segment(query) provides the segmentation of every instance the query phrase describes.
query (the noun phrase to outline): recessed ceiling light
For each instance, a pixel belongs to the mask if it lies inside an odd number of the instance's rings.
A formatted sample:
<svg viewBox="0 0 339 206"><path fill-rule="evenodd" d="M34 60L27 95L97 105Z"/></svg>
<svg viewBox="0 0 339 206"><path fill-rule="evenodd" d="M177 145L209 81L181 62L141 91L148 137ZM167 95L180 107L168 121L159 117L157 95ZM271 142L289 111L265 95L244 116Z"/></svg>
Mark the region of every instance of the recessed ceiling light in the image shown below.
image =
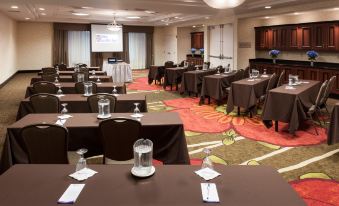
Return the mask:
<svg viewBox="0 0 339 206"><path fill-rule="evenodd" d="M195 24L194 26L191 27L196 28Z"/></svg>
<svg viewBox="0 0 339 206"><path fill-rule="evenodd" d="M153 14L157 12L154 11L146 10L145 12L149 14Z"/></svg>
<svg viewBox="0 0 339 206"><path fill-rule="evenodd" d="M166 23L166 26L170 25L168 24L170 23Z"/></svg>
<svg viewBox="0 0 339 206"><path fill-rule="evenodd" d="M267 9L271 9L273 7L269 6L265 6L264 8Z"/></svg>
<svg viewBox="0 0 339 206"><path fill-rule="evenodd" d="M205 17L205 19L209 19L211 17L206 16L208 17Z"/></svg>
<svg viewBox="0 0 339 206"><path fill-rule="evenodd" d="M142 17L136 16L130 16L126 18L130 19L140 19Z"/></svg>
<svg viewBox="0 0 339 206"><path fill-rule="evenodd" d="M173 17L176 19L180 18L176 16L177 17Z"/></svg>
<svg viewBox="0 0 339 206"><path fill-rule="evenodd" d="M206 26L204 25L203 23L202 27Z"/></svg>
<svg viewBox="0 0 339 206"><path fill-rule="evenodd" d="M91 9L93 7L84 6L80 8L84 9Z"/></svg>
<svg viewBox="0 0 339 206"><path fill-rule="evenodd" d="M292 13L295 15L299 15L301 13L297 12Z"/></svg>
<svg viewBox="0 0 339 206"><path fill-rule="evenodd" d="M85 13L73 12L72 13L73 15L80 16L87 16L90 14Z"/></svg>
<svg viewBox="0 0 339 206"><path fill-rule="evenodd" d="M339 10L339 8L333 8L333 10Z"/></svg>
<svg viewBox="0 0 339 206"><path fill-rule="evenodd" d="M30 18L26 17L25 20L30 20Z"/></svg>
<svg viewBox="0 0 339 206"><path fill-rule="evenodd" d="M45 13L41 13L42 16L45 16L47 14Z"/></svg>
<svg viewBox="0 0 339 206"><path fill-rule="evenodd" d="M46 9L42 8L39 8L40 11L44 11Z"/></svg>
<svg viewBox="0 0 339 206"><path fill-rule="evenodd" d="M160 21L165 22L165 20L163 19Z"/></svg>
<svg viewBox="0 0 339 206"><path fill-rule="evenodd" d="M184 0L183 2L189 3L193 3L197 1L193 0Z"/></svg>
<svg viewBox="0 0 339 206"><path fill-rule="evenodd" d="M267 16L266 15L265 19L269 19L271 17Z"/></svg>
<svg viewBox="0 0 339 206"><path fill-rule="evenodd" d="M18 9L19 7L15 5L12 5L11 8L14 9Z"/></svg>

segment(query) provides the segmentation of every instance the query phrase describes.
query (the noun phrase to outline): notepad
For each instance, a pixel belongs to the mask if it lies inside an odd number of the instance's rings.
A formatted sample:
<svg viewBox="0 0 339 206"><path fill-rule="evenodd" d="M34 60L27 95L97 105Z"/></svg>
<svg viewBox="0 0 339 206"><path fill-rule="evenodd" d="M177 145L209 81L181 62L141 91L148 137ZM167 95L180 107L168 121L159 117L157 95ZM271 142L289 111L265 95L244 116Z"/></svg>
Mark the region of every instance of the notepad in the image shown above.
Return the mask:
<svg viewBox="0 0 339 206"><path fill-rule="evenodd" d="M197 171L195 171L195 173L207 181L210 180L211 180L217 177L218 176L222 175L221 174L212 169L211 169L207 167L202 169L201 169Z"/></svg>
<svg viewBox="0 0 339 206"><path fill-rule="evenodd" d="M75 203L75 202L85 185L86 184L70 184L69 186L60 198L59 197L58 203L61 204L71 204Z"/></svg>
<svg viewBox="0 0 339 206"><path fill-rule="evenodd" d="M217 190L216 185L215 183L201 183L202 197L204 202L216 203L220 202Z"/></svg>
<svg viewBox="0 0 339 206"><path fill-rule="evenodd" d="M69 175L71 177L79 181L82 181L88 179L90 177L91 177L97 173L97 172L89 168L85 168L83 169L82 169L76 172Z"/></svg>
<svg viewBox="0 0 339 206"><path fill-rule="evenodd" d="M55 124L61 126L62 126L66 123L67 119L58 119Z"/></svg>

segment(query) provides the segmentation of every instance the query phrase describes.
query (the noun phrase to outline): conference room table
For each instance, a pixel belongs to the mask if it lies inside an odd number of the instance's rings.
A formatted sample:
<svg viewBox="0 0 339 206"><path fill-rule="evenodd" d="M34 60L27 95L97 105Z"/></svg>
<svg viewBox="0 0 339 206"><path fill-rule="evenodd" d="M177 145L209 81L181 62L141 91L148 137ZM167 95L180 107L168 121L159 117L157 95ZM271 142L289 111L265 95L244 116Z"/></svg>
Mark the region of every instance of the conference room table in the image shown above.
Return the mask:
<svg viewBox="0 0 339 206"><path fill-rule="evenodd" d="M289 123L289 132L293 134L299 127L300 123L307 119L307 110L314 104L322 82L317 81L307 80L308 81L301 80L301 84L296 86L290 87L287 85L283 85L274 89L270 90L266 98L263 109L262 115L262 119L266 126L270 127L273 125L271 120L275 120L275 130L278 131L278 121Z"/></svg>
<svg viewBox="0 0 339 206"><path fill-rule="evenodd" d="M113 89L113 86L116 86L117 92L120 94L126 94L126 87L125 83L121 83L105 82L95 82L97 85L97 92L100 93L112 93ZM58 88L60 86L64 94L74 94L76 93L75 88L75 83L73 82L60 82L55 84ZM34 94L35 94L35 92L32 85L31 85L26 88L25 98L26 98Z"/></svg>
<svg viewBox="0 0 339 206"><path fill-rule="evenodd" d="M203 78L200 101L201 104L204 103L205 97L208 97L208 103L210 103L210 98L215 98L213 99L217 100L218 104L227 96L226 92L226 88L231 86L231 84L235 79L236 70L235 72L217 74L205 76Z"/></svg>
<svg viewBox="0 0 339 206"><path fill-rule="evenodd" d="M156 113L142 113L144 116L137 120L142 124L140 138L150 139L153 143L154 152L153 152L154 158L161 161L165 164L190 164L183 123L178 113L170 112L158 112ZM68 151L75 151L81 148L88 148L87 156L93 156L102 154L102 146L99 128L99 124L102 120L97 119L97 113L69 113L72 117L67 119L63 126L67 128L69 133L68 144ZM54 124L57 122L59 114L29 114L11 125L7 127L7 132L3 149L3 153L1 156L0 168L2 172L15 164L23 164L28 163L28 157L21 137L20 136L20 129L28 125L45 122L46 123ZM111 113L112 118L123 117L125 118L136 119L131 117L132 113Z"/></svg>
<svg viewBox="0 0 339 206"><path fill-rule="evenodd" d="M94 71L99 71L102 69L100 67L92 66L91 67L87 67L89 71L96 70ZM62 67L58 69L61 71L74 71L74 67L71 67L63 68Z"/></svg>
<svg viewBox="0 0 339 206"><path fill-rule="evenodd" d="M166 68L164 72L164 80L163 87L164 89L169 85L172 91L172 88L173 84L176 85L176 90L178 90L178 84L181 82L183 73L191 70L195 68L181 67L175 67L173 68Z"/></svg>
<svg viewBox="0 0 339 206"><path fill-rule="evenodd" d="M89 81L97 82L99 78L100 82L113 82L112 76L96 75L90 75L89 77ZM61 82L74 82L72 76L66 75L59 75L58 81ZM33 77L31 80L30 84L32 84L36 82L43 81L42 77Z"/></svg>
<svg viewBox="0 0 339 206"><path fill-rule="evenodd" d="M339 142L339 103L336 103L334 106L331 116L330 125L329 124L328 135L328 140L327 138L328 145L331 145Z"/></svg>
<svg viewBox="0 0 339 206"><path fill-rule="evenodd" d="M59 71L59 75L66 76L71 76L75 73L74 69L73 71L71 70L69 71ZM94 69L95 73L90 72L91 76L92 75L107 76L107 73L103 71L95 71ZM40 77L43 73L44 72L38 72L38 74Z"/></svg>
<svg viewBox="0 0 339 206"><path fill-rule="evenodd" d="M135 205L142 206L201 206L205 205L236 206L306 206L306 204L286 181L276 172L274 168L263 166L216 166L214 169L222 175L210 181L216 184L217 192L219 197L220 203L205 203L202 198L201 183L206 182L193 172L200 169L200 166L177 165L170 165L156 166L154 175L148 178L137 178L131 175L131 169L132 165L88 165L88 167L98 173L83 182L79 182L67 176L75 171L75 165L16 165L0 177L0 197L2 206L20 206L24 205L45 206L57 205L58 200L70 184L86 184L73 205L86 206L92 206L96 205L105 206L117 205L122 206L131 206Z"/></svg>
<svg viewBox="0 0 339 206"><path fill-rule="evenodd" d="M213 68L214 69L200 70L199 69L192 71L190 71L183 73L181 85L180 90L180 94L186 93L186 91L189 95L192 93L198 95L199 91L199 88L202 83L204 75L205 76L214 74L218 71L217 70Z"/></svg>
<svg viewBox="0 0 339 206"><path fill-rule="evenodd" d="M248 78L232 82L229 94L228 96L227 107L226 109L227 113L231 113L236 105L238 108L238 115L240 115L240 107L250 111L251 116L253 111L254 112L259 98L266 93L266 89L271 75L266 75L268 76L259 76L258 78L254 78L252 79Z"/></svg>
<svg viewBox="0 0 339 206"><path fill-rule="evenodd" d="M131 113L134 111L135 107L134 103L139 103L140 112L147 112L146 94L141 94L135 93L133 94L121 94L117 96L117 100L115 104L115 113ZM67 94L63 95L58 95L61 104L63 103L67 103L67 109L69 113L91 113L87 100L87 96L86 98L83 94ZM28 97L22 101L20 103L16 119L18 120L30 113L35 113Z"/></svg>
<svg viewBox="0 0 339 206"><path fill-rule="evenodd" d="M161 80L164 75L165 70L165 66L157 66L151 65L149 69L148 78L148 83L151 84L154 80L156 85L156 81L158 81L161 85Z"/></svg>

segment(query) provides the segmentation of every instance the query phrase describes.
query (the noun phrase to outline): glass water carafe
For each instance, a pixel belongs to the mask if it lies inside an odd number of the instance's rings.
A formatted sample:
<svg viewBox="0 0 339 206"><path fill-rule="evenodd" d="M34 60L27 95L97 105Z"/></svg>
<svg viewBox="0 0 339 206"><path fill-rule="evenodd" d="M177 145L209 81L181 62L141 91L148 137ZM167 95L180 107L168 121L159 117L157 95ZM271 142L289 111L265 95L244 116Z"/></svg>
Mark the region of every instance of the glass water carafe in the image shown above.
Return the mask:
<svg viewBox="0 0 339 206"><path fill-rule="evenodd" d="M152 163L153 157L152 159L153 153L153 144L151 140L147 139L140 139L135 142L133 147L134 153L134 165L133 169L135 173L136 174L140 176L146 176L152 173L152 169L153 167Z"/></svg>
<svg viewBox="0 0 339 206"><path fill-rule="evenodd" d="M110 111L110 100L105 98L101 98L100 100L99 98L98 105L98 117L103 118L107 118L111 116Z"/></svg>
<svg viewBox="0 0 339 206"><path fill-rule="evenodd" d="M85 76L84 74L80 73L78 74L77 75L77 82L84 82Z"/></svg>
<svg viewBox="0 0 339 206"><path fill-rule="evenodd" d="M85 82L84 85L84 96L89 96L93 94L92 88L93 90L93 84L90 82Z"/></svg>

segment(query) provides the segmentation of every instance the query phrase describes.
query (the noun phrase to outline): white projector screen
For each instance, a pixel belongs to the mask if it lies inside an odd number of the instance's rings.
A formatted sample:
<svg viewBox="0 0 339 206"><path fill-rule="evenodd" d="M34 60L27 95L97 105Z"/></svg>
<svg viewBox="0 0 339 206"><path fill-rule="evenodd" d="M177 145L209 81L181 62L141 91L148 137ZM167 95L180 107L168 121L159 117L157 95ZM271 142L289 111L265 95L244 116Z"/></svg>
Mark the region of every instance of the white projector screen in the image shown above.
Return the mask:
<svg viewBox="0 0 339 206"><path fill-rule="evenodd" d="M92 52L123 52L123 29L117 32L108 30L106 26L107 25L99 25L91 24L91 44Z"/></svg>

